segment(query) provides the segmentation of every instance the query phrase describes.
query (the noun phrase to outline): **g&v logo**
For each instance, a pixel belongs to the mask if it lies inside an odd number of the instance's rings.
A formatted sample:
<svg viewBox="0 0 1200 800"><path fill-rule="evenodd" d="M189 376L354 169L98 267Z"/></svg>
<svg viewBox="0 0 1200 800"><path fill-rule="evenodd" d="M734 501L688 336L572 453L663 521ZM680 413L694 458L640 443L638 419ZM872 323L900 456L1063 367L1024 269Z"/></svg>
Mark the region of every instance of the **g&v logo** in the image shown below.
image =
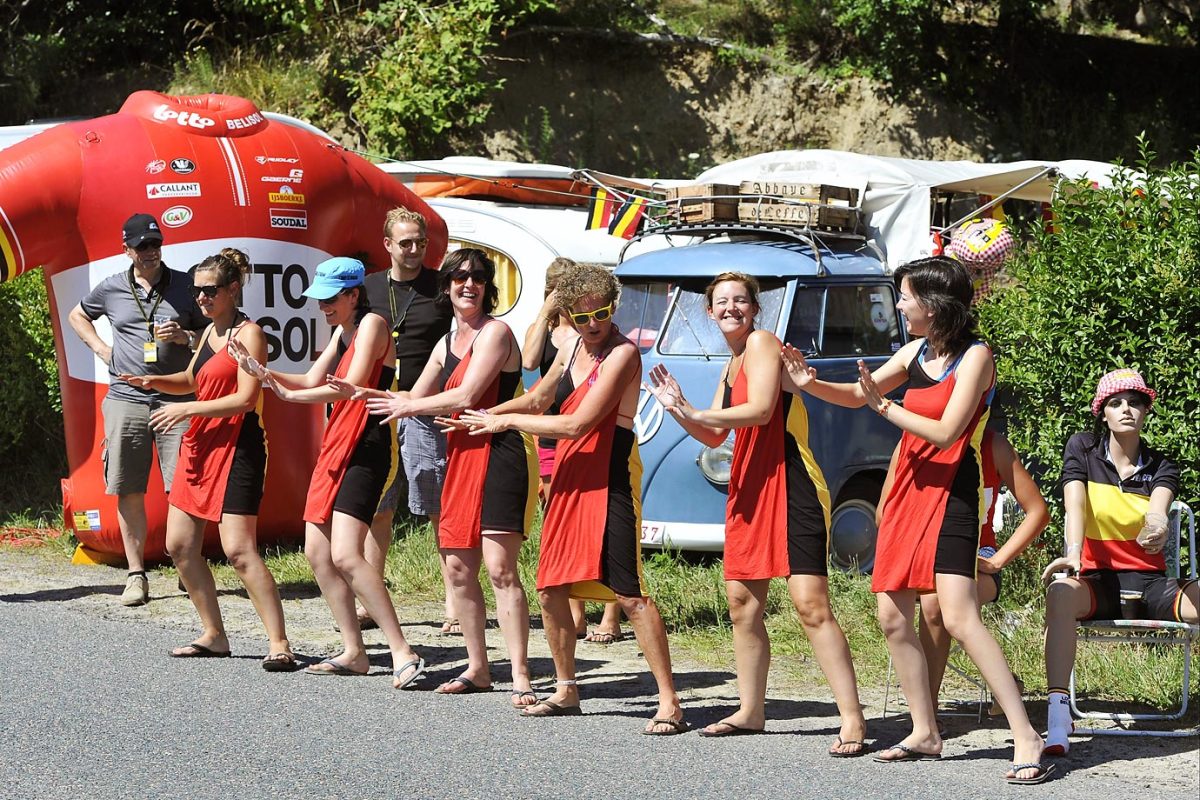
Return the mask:
<svg viewBox="0 0 1200 800"><path fill-rule="evenodd" d="M165 104L160 104L153 113L153 118L162 122L176 121L181 127L190 127L202 130L216 126L216 121L193 112L172 110Z"/></svg>
<svg viewBox="0 0 1200 800"><path fill-rule="evenodd" d="M642 386L639 396L636 415L634 419L634 428L639 446L648 442L656 435L661 426L664 412L662 406L647 388Z"/></svg>
<svg viewBox="0 0 1200 800"><path fill-rule="evenodd" d="M171 228L177 228L187 224L193 218L193 212L188 206L178 205L169 208L164 211L161 216L163 226Z"/></svg>

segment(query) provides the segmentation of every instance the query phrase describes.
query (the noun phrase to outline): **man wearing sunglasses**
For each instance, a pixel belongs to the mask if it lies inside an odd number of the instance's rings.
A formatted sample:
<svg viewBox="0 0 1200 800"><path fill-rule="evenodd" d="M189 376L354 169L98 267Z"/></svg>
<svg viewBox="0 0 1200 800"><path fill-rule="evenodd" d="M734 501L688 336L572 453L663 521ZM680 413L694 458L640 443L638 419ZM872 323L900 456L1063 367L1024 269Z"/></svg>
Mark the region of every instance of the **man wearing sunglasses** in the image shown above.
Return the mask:
<svg viewBox="0 0 1200 800"><path fill-rule="evenodd" d="M384 245L390 257L390 270L367 276L365 283L373 311L387 320L395 348L397 390L411 391L426 364L434 346L450 329L453 312L435 302L438 296L437 271L423 268L427 245L426 222L420 213L397 207L387 214L384 229ZM397 430L401 462L393 482L385 491L371 525L371 535L365 544L365 558L382 573L391 539L394 514L402 498L406 496L410 514L428 517L436 530L440 513L440 498L445 469L445 437L429 417L412 417L398 421ZM361 622L370 624L360 610Z"/></svg>
<svg viewBox="0 0 1200 800"><path fill-rule="evenodd" d="M118 379L119 375L166 375L188 368L197 331L204 329L206 321L192 296L192 282L189 275L166 268L161 257L163 238L157 221L151 214L133 214L123 226L124 253L132 261L129 267L99 282L68 315L70 325L84 343L109 367L109 390L102 404L105 438L102 454L105 466L106 493L117 496L118 518L129 572L121 601L126 606L142 605L150 599L143 558L147 527L144 499L152 460L151 450L156 448L165 490L170 491L181 438L186 426L180 425L160 434L151 430L150 414L160 403L192 400L193 395L167 395L134 387ZM93 322L105 316L112 330L110 344L100 337Z"/></svg>

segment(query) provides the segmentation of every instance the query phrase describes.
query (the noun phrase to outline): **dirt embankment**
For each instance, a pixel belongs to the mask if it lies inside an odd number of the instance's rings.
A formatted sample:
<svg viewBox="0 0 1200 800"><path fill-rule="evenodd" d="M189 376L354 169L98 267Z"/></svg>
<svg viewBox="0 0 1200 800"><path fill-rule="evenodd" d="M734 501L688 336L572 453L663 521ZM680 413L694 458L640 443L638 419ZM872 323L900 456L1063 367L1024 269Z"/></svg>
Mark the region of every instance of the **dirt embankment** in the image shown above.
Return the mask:
<svg viewBox="0 0 1200 800"><path fill-rule="evenodd" d="M863 78L833 80L811 70L721 57L711 47L657 43L592 33L525 33L501 45L495 65L506 81L482 130L454 142L459 152L522 160L536 160L667 177L691 176L706 166L760 152L781 149L826 148L912 158L992 160L1085 158L1103 160L1135 154L1137 134L1144 130L1157 150L1169 159L1185 158L1200 140L1200 112L1182 75L1196 74L1200 56L1189 51L1064 34L1029 44L989 42L979 29L964 29L957 38L956 58L965 73L973 51L989 53L987 65L973 69L974 79L948 77L946 89L937 93L900 92Z"/></svg>

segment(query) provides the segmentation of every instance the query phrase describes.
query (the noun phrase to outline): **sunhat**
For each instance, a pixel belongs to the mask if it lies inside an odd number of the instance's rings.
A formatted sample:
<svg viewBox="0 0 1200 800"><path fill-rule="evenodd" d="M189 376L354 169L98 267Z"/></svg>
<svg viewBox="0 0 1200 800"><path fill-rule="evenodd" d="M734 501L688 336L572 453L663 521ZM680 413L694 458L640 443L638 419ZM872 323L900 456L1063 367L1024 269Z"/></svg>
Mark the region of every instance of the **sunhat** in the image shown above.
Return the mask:
<svg viewBox="0 0 1200 800"><path fill-rule="evenodd" d="M1157 396L1156 392L1147 386L1141 374L1134 370L1125 368L1112 371L1103 376L1098 383L1095 396L1091 405L1092 415L1099 415L1101 407L1109 397L1122 392L1133 390L1148 396L1152 405Z"/></svg>

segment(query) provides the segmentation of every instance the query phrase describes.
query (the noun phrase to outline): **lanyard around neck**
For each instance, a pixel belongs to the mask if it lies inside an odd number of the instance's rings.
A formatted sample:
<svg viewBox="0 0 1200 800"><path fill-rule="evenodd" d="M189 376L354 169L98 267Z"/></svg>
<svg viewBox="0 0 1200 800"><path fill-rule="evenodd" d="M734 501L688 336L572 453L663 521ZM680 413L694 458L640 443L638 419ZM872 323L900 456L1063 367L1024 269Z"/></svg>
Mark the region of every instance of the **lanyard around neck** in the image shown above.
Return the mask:
<svg viewBox="0 0 1200 800"><path fill-rule="evenodd" d="M134 276L134 270L131 266L128 275L130 293L139 311L153 336L153 317L157 311L163 299L163 294L158 290L157 285L151 287L147 293L148 297L152 293L156 296L148 314L137 292L137 288ZM160 273L159 282L161 283L165 280L169 280L166 275ZM160 266L160 270L165 270L166 266Z"/></svg>

